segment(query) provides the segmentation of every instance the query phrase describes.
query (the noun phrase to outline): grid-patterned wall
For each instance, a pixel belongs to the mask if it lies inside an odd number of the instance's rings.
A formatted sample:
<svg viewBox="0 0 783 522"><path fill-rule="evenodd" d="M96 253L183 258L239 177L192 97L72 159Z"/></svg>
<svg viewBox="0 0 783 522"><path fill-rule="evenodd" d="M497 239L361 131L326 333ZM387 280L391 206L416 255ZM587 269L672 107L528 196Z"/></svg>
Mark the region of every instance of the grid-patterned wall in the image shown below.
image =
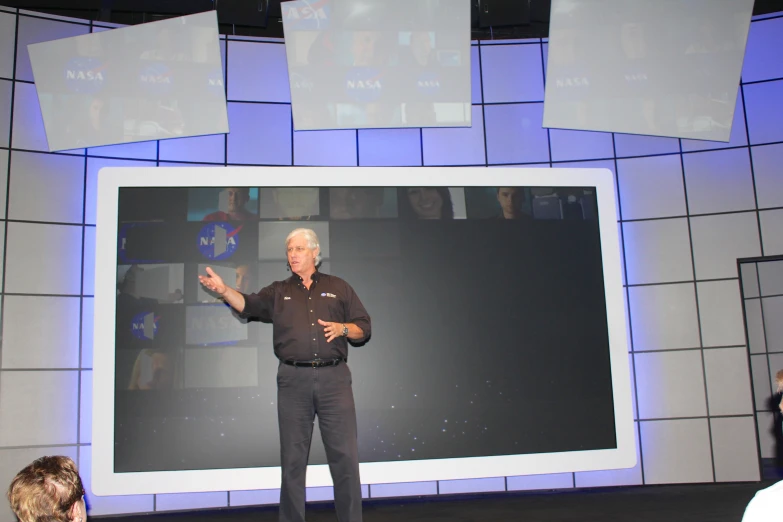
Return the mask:
<svg viewBox="0 0 783 522"><path fill-rule="evenodd" d="M781 434L777 414L779 408L780 396L777 391L776 372L783 369L783 257L778 256L764 261L749 261L740 263L740 274L752 378L752 383L758 427L761 457L767 459L774 459L779 462L781 450L778 446Z"/></svg>
<svg viewBox="0 0 783 522"><path fill-rule="evenodd" d="M349 130L293 133L284 48L282 43L230 38L223 43L231 134L54 153L48 153L25 44L101 30L86 24L0 8L0 188L2 264L2 340L0 382L0 485L7 484L14 472L38 455L58 453L76 457L86 482L90 485L93 269L96 176L100 167L131 165L305 165L332 166L419 165L488 166L507 165L607 167L615 172L621 201L616 217L622 230L631 339L639 465L629 470L372 486L364 494L375 497L642 484L756 480L759 476L757 441L736 263L736 258L783 253L783 65L777 51L783 47L783 17L753 21L730 144L547 129L541 128L547 41L487 42L472 46L473 128L460 129ZM275 503L278 491L265 491L88 498L92 515ZM331 498L330 487L309 490L310 500ZM2 507L0 520L10 520L10 513Z"/></svg>

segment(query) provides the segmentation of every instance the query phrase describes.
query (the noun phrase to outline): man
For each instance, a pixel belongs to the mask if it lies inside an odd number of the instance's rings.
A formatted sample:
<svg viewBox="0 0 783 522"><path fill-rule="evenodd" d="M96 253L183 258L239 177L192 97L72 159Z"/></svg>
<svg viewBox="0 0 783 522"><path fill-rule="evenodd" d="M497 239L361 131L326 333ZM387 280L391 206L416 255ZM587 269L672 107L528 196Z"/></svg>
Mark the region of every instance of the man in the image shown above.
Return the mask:
<svg viewBox="0 0 783 522"><path fill-rule="evenodd" d="M12 510L20 522L37 522L46 520L68 522L86 522L87 514L84 499L85 492L75 464L71 458L64 456L49 456L39 458L20 471L11 482L7 495Z"/></svg>
<svg viewBox="0 0 783 522"><path fill-rule="evenodd" d="M219 210L204 217L203 221L240 221L257 219L256 215L244 208L250 199L249 187L230 187L222 191L220 199L222 201L225 197L225 205L219 205L227 209L227 211Z"/></svg>
<svg viewBox="0 0 783 522"><path fill-rule="evenodd" d="M502 211L498 217L500 219L519 219L527 216L522 210L522 206L525 198L523 190L515 187L499 187L497 190L497 199Z"/></svg>
<svg viewBox="0 0 783 522"><path fill-rule="evenodd" d="M370 337L371 327L370 318L360 300L348 283L337 277L321 273L317 269L320 259L320 249L317 236L312 230L299 228L291 232L286 239L287 259L293 275L285 281L275 282L254 294L246 294L229 288L211 268L207 267L207 275L198 278L206 288L218 294L243 317L250 317L273 323L274 351L280 362L278 369L278 415L280 435L282 477L279 518L281 522L303 522L305 518L305 476L315 414L318 419L334 484L335 505L340 522L360 522L362 518L356 420L350 371L347 365L348 343L362 343Z"/></svg>

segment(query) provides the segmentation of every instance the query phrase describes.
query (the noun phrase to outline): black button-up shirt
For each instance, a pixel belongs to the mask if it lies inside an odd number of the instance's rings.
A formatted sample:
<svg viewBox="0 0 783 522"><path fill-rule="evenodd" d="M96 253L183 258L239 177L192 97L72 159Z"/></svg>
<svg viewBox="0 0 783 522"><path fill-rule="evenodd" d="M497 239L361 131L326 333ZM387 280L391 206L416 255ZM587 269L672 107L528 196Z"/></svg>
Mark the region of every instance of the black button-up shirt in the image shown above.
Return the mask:
<svg viewBox="0 0 783 522"><path fill-rule="evenodd" d="M316 271L312 276L312 282L309 290L304 286L302 278L295 274L283 281L277 281L253 294L244 294L245 306L240 316L244 318L254 318L273 325L273 342L275 355L282 360L308 361L314 359L348 358L347 337L339 336L327 344L323 326L318 324L318 320L341 323L352 323L362 329L365 338L350 341L354 343L361 343L369 338L371 331L370 317L352 287L341 278Z"/></svg>

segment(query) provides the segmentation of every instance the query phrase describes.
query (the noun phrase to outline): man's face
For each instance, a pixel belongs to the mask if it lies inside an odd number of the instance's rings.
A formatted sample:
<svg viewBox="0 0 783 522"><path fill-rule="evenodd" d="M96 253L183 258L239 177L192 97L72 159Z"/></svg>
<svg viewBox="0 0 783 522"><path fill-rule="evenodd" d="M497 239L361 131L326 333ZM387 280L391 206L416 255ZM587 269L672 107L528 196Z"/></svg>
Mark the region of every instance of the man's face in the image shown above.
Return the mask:
<svg viewBox="0 0 783 522"><path fill-rule="evenodd" d="M497 198L499 203L505 216L515 216L519 214L523 198L523 194L519 189L511 187L506 187L498 189Z"/></svg>
<svg viewBox="0 0 783 522"><path fill-rule="evenodd" d="M315 269L315 260L318 253L318 249L310 249L307 241L303 235L297 235L288 242L287 249L287 259L292 271L299 275L310 272Z"/></svg>
<svg viewBox="0 0 783 522"><path fill-rule="evenodd" d="M248 200L247 191L239 188L227 188L226 190L228 197L228 212L236 212L240 211L244 207Z"/></svg>

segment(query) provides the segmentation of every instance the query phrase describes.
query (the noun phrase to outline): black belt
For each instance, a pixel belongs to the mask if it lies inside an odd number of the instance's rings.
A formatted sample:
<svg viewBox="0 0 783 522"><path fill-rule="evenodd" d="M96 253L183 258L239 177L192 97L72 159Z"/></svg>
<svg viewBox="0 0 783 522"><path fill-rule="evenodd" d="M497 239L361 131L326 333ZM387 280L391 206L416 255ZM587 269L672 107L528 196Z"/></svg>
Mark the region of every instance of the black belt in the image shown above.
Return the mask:
<svg viewBox="0 0 783 522"><path fill-rule="evenodd" d="M308 361L281 360L283 363L289 365L297 367L310 367L315 368L339 365L344 360L341 358L334 359L316 359Z"/></svg>

